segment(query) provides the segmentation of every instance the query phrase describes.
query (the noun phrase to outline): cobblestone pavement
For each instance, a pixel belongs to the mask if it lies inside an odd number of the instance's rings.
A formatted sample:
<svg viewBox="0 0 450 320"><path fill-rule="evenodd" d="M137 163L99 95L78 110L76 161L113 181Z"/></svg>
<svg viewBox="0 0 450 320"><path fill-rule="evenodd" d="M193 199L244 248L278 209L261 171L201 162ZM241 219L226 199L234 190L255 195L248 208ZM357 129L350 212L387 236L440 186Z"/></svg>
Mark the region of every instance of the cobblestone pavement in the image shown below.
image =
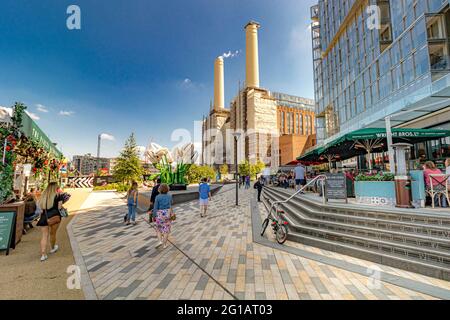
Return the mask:
<svg viewBox="0 0 450 320"><path fill-rule="evenodd" d="M174 224L170 238L171 244L167 249L154 249L157 242L155 232L144 219L145 215L139 217L139 224L135 226L124 226L122 222L126 209L123 199L110 193L109 200L102 198L102 207L90 210L77 216L72 225L72 241L76 241L78 254L85 265L97 299L430 299L450 297L450 283L408 272L288 241L282 248L274 244L270 232L266 232L269 239L263 244L255 243L251 224L265 216L264 205L254 203L252 211L251 199L254 195L253 190L240 191L240 205L237 209L234 205L235 195L231 186L227 186L213 198L207 218L200 219L197 201L176 206L177 220ZM384 274L380 282L375 282L368 267L377 268ZM326 261L338 261L340 267ZM361 269L368 272L356 272Z"/></svg>

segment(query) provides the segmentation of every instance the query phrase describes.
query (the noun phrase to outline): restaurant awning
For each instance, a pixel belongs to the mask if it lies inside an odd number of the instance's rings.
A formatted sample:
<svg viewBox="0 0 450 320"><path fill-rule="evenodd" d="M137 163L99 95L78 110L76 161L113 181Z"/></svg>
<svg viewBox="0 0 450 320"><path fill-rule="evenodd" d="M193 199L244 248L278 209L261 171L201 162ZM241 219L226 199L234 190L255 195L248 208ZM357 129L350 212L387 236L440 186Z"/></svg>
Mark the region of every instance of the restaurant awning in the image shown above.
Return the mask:
<svg viewBox="0 0 450 320"><path fill-rule="evenodd" d="M385 128L366 128L349 133L331 142L326 145L313 150L306 154L296 159L300 161L319 161L326 162L325 156L337 156L336 158L340 160L344 160L367 153L367 148L363 148L362 145L366 146L370 145L370 152L381 152L387 150L387 134ZM450 136L450 130L423 129L401 128L395 128L391 130L394 143L402 142L411 143L416 143L444 138Z"/></svg>
<svg viewBox="0 0 450 320"><path fill-rule="evenodd" d="M22 126L21 130L24 135L28 138L41 143L46 150L52 153L55 157L60 158L64 155L58 150L54 144L48 137L31 118L25 111L22 118ZM0 107L0 122L11 122L12 110L11 108Z"/></svg>

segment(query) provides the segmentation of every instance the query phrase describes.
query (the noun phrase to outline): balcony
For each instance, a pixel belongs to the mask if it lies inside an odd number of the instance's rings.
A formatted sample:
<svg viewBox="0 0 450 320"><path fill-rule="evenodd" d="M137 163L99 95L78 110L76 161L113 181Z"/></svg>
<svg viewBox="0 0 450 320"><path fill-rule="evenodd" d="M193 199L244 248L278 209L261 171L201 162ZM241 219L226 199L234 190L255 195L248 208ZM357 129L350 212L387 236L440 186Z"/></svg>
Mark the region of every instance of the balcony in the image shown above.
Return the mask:
<svg viewBox="0 0 450 320"><path fill-rule="evenodd" d="M319 5L314 5L316 6L311 7L311 19L315 21L319 21Z"/></svg>

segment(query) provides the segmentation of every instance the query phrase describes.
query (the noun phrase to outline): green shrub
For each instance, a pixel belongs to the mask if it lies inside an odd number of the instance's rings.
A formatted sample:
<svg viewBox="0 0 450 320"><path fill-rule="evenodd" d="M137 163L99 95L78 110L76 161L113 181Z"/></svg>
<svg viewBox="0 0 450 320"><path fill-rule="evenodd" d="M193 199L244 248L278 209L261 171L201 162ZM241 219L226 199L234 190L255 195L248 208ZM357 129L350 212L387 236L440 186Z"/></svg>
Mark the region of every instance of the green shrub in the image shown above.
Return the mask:
<svg viewBox="0 0 450 320"><path fill-rule="evenodd" d="M365 181L369 182L384 181L394 181L395 177L395 175L390 173L385 173L383 174L370 175L362 174L358 175L355 179L357 181Z"/></svg>

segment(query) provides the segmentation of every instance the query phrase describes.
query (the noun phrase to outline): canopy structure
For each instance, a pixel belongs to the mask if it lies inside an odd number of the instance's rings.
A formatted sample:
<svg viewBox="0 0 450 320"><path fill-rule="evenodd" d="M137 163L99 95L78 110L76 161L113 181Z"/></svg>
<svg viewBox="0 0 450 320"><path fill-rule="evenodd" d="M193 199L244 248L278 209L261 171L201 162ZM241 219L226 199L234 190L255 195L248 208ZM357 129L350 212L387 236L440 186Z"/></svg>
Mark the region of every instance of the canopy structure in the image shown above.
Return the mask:
<svg viewBox="0 0 450 320"><path fill-rule="evenodd" d="M347 134L333 141L326 145L313 150L296 159L302 162L320 161L323 162L349 159L359 155L368 154L375 152L387 151L387 134L385 128L368 128L355 131ZM404 142L413 144L415 143L439 139L450 136L450 130L421 129L403 128L395 128L391 130L394 143Z"/></svg>
<svg viewBox="0 0 450 320"><path fill-rule="evenodd" d="M21 130L25 137L40 142L47 151L52 153L55 157L59 158L63 157L62 153L57 149L55 145L48 137L31 118L25 111L22 118L22 125ZM0 107L0 122L5 123L10 123L12 115L12 108Z"/></svg>

